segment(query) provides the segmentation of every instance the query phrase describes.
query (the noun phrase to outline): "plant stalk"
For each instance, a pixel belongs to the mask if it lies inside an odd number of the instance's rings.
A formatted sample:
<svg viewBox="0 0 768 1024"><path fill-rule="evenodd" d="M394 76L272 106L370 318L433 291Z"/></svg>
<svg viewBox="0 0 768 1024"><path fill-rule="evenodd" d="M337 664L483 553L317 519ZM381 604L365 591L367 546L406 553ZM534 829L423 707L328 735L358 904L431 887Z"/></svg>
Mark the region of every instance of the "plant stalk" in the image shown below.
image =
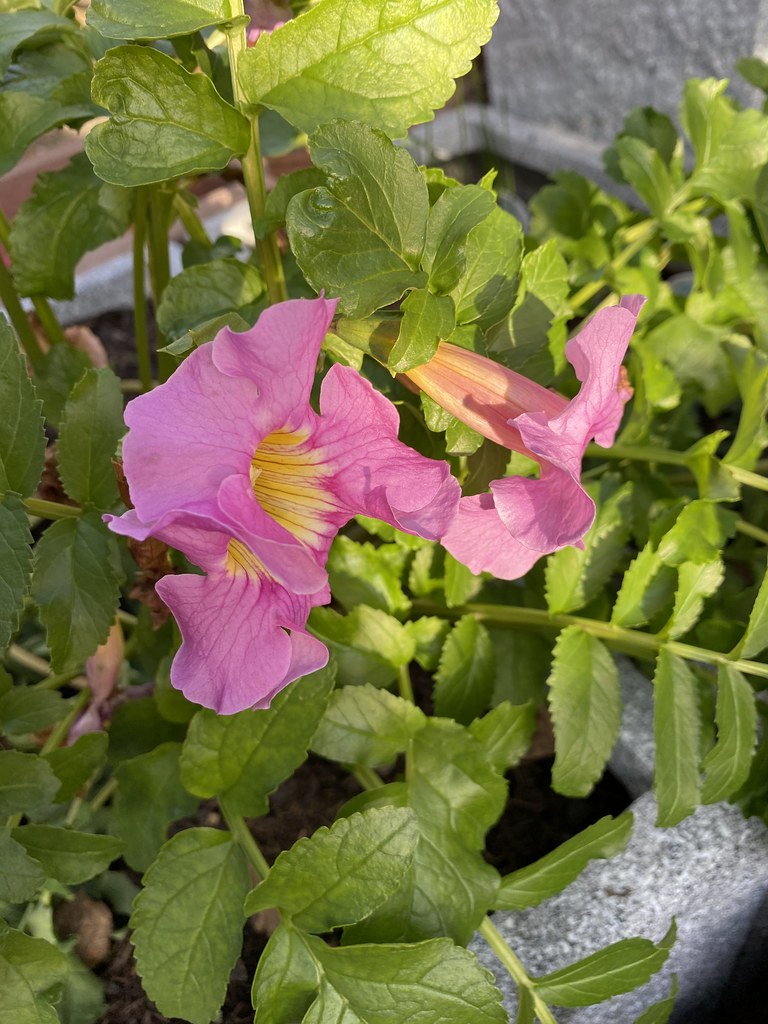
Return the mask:
<svg viewBox="0 0 768 1024"><path fill-rule="evenodd" d="M144 259L144 249L147 231L147 201L145 188L141 187L137 189L133 230L133 257L132 274L135 346L141 390L146 392L152 389L153 383L152 379L150 345L147 321L147 308L144 281L145 264Z"/></svg>
<svg viewBox="0 0 768 1024"><path fill-rule="evenodd" d="M245 188L255 235L257 222L263 217L266 198L266 190L259 134L258 113L251 110L239 79L238 68L240 57L247 47L243 0L232 0L231 6L235 20L226 30L230 65L230 71L236 107L249 120L251 128L249 148L241 160ZM270 233L263 239L255 238L266 280L268 295L271 303L284 301L288 296L281 256L274 233Z"/></svg>
<svg viewBox="0 0 768 1024"><path fill-rule="evenodd" d="M66 343L67 339L59 322L46 299L40 296L30 298L41 325L49 341L53 344ZM10 222L0 207L0 241L7 252L11 253L10 240Z"/></svg>
<svg viewBox="0 0 768 1024"><path fill-rule="evenodd" d="M594 444L588 444L586 454L591 457L607 459L653 462L661 464L685 467L690 470L688 453L661 449L651 446L617 444L608 449L604 449ZM768 491L768 478L756 473L728 463L722 463L736 481L759 490Z"/></svg>
<svg viewBox="0 0 768 1024"><path fill-rule="evenodd" d="M261 852L242 815L235 813L228 808L226 798L220 795L218 801L220 809L230 831L251 865L259 879L262 880L266 878L270 869L269 865Z"/></svg>
<svg viewBox="0 0 768 1024"><path fill-rule="evenodd" d="M32 367L35 372L39 372L42 367L44 355L38 339L21 305L10 273L0 258L0 300L5 308Z"/></svg>
<svg viewBox="0 0 768 1024"><path fill-rule="evenodd" d="M87 688L83 688L72 701L71 707L66 716L55 725L42 747L40 753L45 754L59 747L67 737L70 729L78 717L88 704L91 698L91 691Z"/></svg>
<svg viewBox="0 0 768 1024"><path fill-rule="evenodd" d="M522 963L509 946L490 918L486 915L478 930L493 951L507 970L519 989L527 991L532 998L536 1014L541 1024L557 1024L556 1019L536 991L534 983L528 975Z"/></svg>

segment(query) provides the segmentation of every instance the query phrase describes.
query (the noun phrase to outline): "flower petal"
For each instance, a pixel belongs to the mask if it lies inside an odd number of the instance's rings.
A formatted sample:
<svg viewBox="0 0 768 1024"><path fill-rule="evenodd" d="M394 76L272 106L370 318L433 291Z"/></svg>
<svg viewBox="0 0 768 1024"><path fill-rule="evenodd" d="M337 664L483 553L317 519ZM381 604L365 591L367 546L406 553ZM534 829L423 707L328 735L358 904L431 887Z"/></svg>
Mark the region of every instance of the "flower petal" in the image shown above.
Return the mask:
<svg viewBox="0 0 768 1024"><path fill-rule="evenodd" d="M458 512L442 541L443 546L459 561L463 563L475 574L486 571L502 579L515 579L524 575L541 556L540 552L519 543L502 522L494 505L494 496L488 493L461 498Z"/></svg>
<svg viewBox="0 0 768 1024"><path fill-rule="evenodd" d="M430 539L438 539L449 526L458 506L459 486L446 463L425 458L398 440L399 418L395 407L352 368L335 365L327 374L321 389L320 404L322 416L317 431L317 444L323 447L334 474L332 487L337 498L348 510L350 516L359 513L380 519L402 530Z"/></svg>
<svg viewBox="0 0 768 1024"><path fill-rule="evenodd" d="M274 428L282 427L308 403L321 346L335 310L336 301L319 298L314 300L298 299L275 304L264 311L253 328L240 334L225 327L212 342L213 360L217 368L235 382L251 381L256 384L264 402L269 408L274 420Z"/></svg>
<svg viewBox="0 0 768 1024"><path fill-rule="evenodd" d="M310 600L295 597L269 580L256 583L244 573L234 575L223 572L206 576L186 575L164 577L157 585L158 592L174 614L183 636L183 643L172 664L171 680L189 699L224 714L231 714L255 706L267 706L273 695L299 675L323 666L328 657L322 643L309 647L302 631L296 641L288 630L301 630L309 611Z"/></svg>
<svg viewBox="0 0 768 1024"><path fill-rule="evenodd" d="M537 558L567 545L578 545L593 522L595 511L594 503L580 484L579 479L558 467L543 465L541 479L514 477L493 481L491 487L498 516L515 541L535 552Z"/></svg>

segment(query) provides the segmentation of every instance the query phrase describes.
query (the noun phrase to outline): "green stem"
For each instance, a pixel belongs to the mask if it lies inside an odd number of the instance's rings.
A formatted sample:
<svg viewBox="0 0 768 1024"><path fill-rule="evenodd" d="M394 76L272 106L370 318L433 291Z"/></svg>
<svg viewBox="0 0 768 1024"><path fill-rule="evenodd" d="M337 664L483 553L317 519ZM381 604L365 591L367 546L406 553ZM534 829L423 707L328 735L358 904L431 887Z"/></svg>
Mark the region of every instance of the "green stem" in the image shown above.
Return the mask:
<svg viewBox="0 0 768 1024"><path fill-rule="evenodd" d="M737 531L756 540L764 545L768 545L768 531L762 529L744 520L737 520L735 527Z"/></svg>
<svg viewBox="0 0 768 1024"><path fill-rule="evenodd" d="M385 785L384 781L381 778L374 770L364 765L356 764L350 767L350 772L359 783L364 790L371 791L377 790Z"/></svg>
<svg viewBox="0 0 768 1024"><path fill-rule="evenodd" d="M688 454L649 446L620 444L604 449L594 444L588 444L586 454L591 457L609 459L639 461L686 467L690 470ZM735 480L756 489L768 491L768 478L740 467L725 463L724 466Z"/></svg>
<svg viewBox="0 0 768 1024"><path fill-rule="evenodd" d="M0 299L23 346L32 368L37 372L41 369L44 357L39 341L20 302L10 273L0 258Z"/></svg>
<svg viewBox="0 0 768 1024"><path fill-rule="evenodd" d="M148 244L150 278L152 290L155 318L165 289L171 278L168 229L169 225L169 209L173 199L161 186L149 188L149 198L148 209L149 219L147 240ZM176 367L175 360L167 354L160 351L165 344L165 339L155 320L155 345L157 352L158 376L161 382L166 381Z"/></svg>
<svg viewBox="0 0 768 1024"><path fill-rule="evenodd" d="M490 918L486 916L480 926L478 930L510 975L520 990L528 992L532 1000L536 1014L541 1024L557 1024L556 1019L536 991L535 984L526 972L525 967L506 942Z"/></svg>
<svg viewBox="0 0 768 1024"><path fill-rule="evenodd" d="M147 308L144 284L144 251L147 229L147 206L146 191L144 187L137 188L133 233L133 267L132 272L135 345L139 377L143 392L150 391L153 385L152 379L150 346L147 321Z"/></svg>
<svg viewBox="0 0 768 1024"><path fill-rule="evenodd" d="M31 301L43 329L48 339L52 344L65 343L67 340L60 325L47 300L42 297L33 297ZM11 250L10 243L10 222L0 208L0 242L10 255Z"/></svg>
<svg viewBox="0 0 768 1024"><path fill-rule="evenodd" d="M59 689L65 685L81 672L77 669L64 673L56 674L50 673L50 665L46 660L26 650L18 644L11 644L7 652L7 657L17 664L44 677L33 686L37 689Z"/></svg>
<svg viewBox="0 0 768 1024"><path fill-rule="evenodd" d="M727 665L739 671L768 679L768 665L752 661L732 659L726 654L667 639L660 636L618 626L612 623L565 614L550 615L546 610L522 607L472 603L447 609L428 601L416 600L412 606L413 615L434 615L450 619L457 619L469 614L481 621L498 626L515 628L530 627L546 630L558 630L574 625L625 653L646 658L654 658L662 648L684 659L718 665Z"/></svg>
<svg viewBox="0 0 768 1024"><path fill-rule="evenodd" d="M118 787L118 783L116 777L111 777L100 789L89 802L89 809L92 814L97 811L109 801L116 791Z"/></svg>
<svg viewBox="0 0 768 1024"><path fill-rule="evenodd" d="M238 110L249 119L251 130L249 147L242 159L243 176L253 227L256 234L256 226L263 216L266 198L266 190L260 146L258 115L250 107L239 79L238 68L240 56L246 51L246 35L243 0L233 0L231 7L235 21L226 29L230 64L230 71L235 101ZM261 239L255 238L266 280L270 303L280 302L288 298L282 261L274 232Z"/></svg>
<svg viewBox="0 0 768 1024"><path fill-rule="evenodd" d="M569 299L569 305L575 311L580 308L602 289L609 286L604 279L612 273L628 264L631 259L644 248L653 237L657 228L656 221L649 220L633 226L632 231L633 240L612 260L604 267L600 279L587 283Z"/></svg>
<svg viewBox="0 0 768 1024"><path fill-rule="evenodd" d="M236 813L228 808L226 798L219 795L218 803L230 831L256 873L261 880L265 879L269 872L270 868L266 860L261 852L242 815Z"/></svg>
<svg viewBox="0 0 768 1024"><path fill-rule="evenodd" d="M25 498L23 503L28 513L43 520L55 520L80 517L83 511L81 507L37 498ZM1 500L4 495L0 495Z"/></svg>
<svg viewBox="0 0 768 1024"><path fill-rule="evenodd" d="M204 246L210 246L211 241L201 220L191 205L184 199L180 193L176 193L173 200L173 211L182 224L190 239Z"/></svg>
<svg viewBox="0 0 768 1024"><path fill-rule="evenodd" d="M70 709L66 716L55 725L41 749L40 754L46 754L59 747L66 738L72 725L91 700L91 691L86 687L73 699Z"/></svg>
<svg viewBox="0 0 768 1024"><path fill-rule="evenodd" d="M409 670L407 665L401 665L398 669L398 684L400 696L411 703L415 703L415 699Z"/></svg>

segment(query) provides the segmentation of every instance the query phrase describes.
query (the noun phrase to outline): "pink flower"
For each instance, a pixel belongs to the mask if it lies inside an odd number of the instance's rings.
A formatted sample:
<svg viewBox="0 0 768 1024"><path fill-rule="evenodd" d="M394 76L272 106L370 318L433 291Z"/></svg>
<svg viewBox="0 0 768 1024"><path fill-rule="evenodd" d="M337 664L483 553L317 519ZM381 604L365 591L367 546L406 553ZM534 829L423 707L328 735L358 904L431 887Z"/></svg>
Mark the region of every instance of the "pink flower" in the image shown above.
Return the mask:
<svg viewBox="0 0 768 1024"><path fill-rule="evenodd" d="M568 545L582 546L582 538L594 520L594 504L580 484L581 460L591 438L604 447L611 446L626 403L632 393L620 366L644 300L643 296L628 296L617 306L600 310L566 346L566 355L583 387L571 401L484 357L442 342L434 359L407 372L408 378L452 414L491 440L536 460L541 466L540 478L509 477L491 482L490 493L462 497L458 514L441 540L449 552L476 573L488 571L501 578L514 579L526 573L541 556Z"/></svg>
<svg viewBox="0 0 768 1024"><path fill-rule="evenodd" d="M445 532L457 509L459 489L446 464L426 459L397 440L398 415L394 407L351 367L332 366L319 389L319 416L309 403L319 349L335 310L334 300L292 300L268 308L251 330L238 334L224 328L211 343L196 349L165 384L131 402L125 412L129 431L123 446L124 468L135 507L120 517L105 517L113 530L140 540L152 535L178 549L206 573L165 576L156 588L177 619L184 640L170 671L172 682L192 700L227 714L250 707L266 707L274 695L289 682L326 664L328 650L304 629L310 608L330 600L324 566L332 538L355 513L379 518L405 531L435 540Z"/></svg>
<svg viewBox="0 0 768 1024"><path fill-rule="evenodd" d="M247 0L245 7L246 12L251 19L246 31L247 45L252 47L262 34L269 34L276 29L282 27L290 16L290 9L273 3L269 0Z"/></svg>

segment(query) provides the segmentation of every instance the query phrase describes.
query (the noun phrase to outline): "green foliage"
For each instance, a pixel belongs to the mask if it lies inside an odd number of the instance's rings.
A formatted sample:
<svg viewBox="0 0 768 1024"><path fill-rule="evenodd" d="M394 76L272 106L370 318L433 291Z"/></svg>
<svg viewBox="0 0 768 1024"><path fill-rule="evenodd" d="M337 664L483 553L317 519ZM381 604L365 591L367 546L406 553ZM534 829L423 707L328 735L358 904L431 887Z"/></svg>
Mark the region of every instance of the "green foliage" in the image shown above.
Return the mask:
<svg viewBox="0 0 768 1024"><path fill-rule="evenodd" d="M96 732L83 734L70 746L57 748L43 755L61 784L54 797L57 803L71 800L85 784L103 765L106 759L108 740L106 732Z"/></svg>
<svg viewBox="0 0 768 1024"><path fill-rule="evenodd" d="M208 27L230 21L232 14L228 0L165 0L161 6L151 0L93 0L88 11L88 24L110 39L149 39L170 38L195 32Z"/></svg>
<svg viewBox="0 0 768 1024"><path fill-rule="evenodd" d="M532 864L503 877L495 905L498 910L519 910L536 905L561 891L580 874L593 858L609 858L623 851L630 837L632 826L632 815L628 811L617 818L604 817Z"/></svg>
<svg viewBox="0 0 768 1024"><path fill-rule="evenodd" d="M113 113L111 120L95 126L86 139L86 151L99 178L116 185L133 186L149 184L224 167L233 156L244 153L249 143L249 126L246 119L222 99L207 76L188 73L169 56L148 47L120 46L111 51L95 65L92 90L94 99Z"/></svg>
<svg viewBox="0 0 768 1024"><path fill-rule="evenodd" d="M66 705L58 691L38 690L31 687L18 686L12 688L0 697L0 724L4 733L10 736L21 736L42 730L62 717L66 711Z"/></svg>
<svg viewBox="0 0 768 1024"><path fill-rule="evenodd" d="M40 863L29 855L21 844L14 839L9 828L3 828L0 832L0 899L12 903L20 903L32 899L45 880L46 875Z"/></svg>
<svg viewBox="0 0 768 1024"><path fill-rule="evenodd" d="M405 626L396 619L380 610L362 604L343 617L330 609L318 608L311 613L309 623L312 632L328 646L337 664L339 683L343 685L357 685L368 682L375 686L386 686L396 678L398 668L407 665L415 655L415 641Z"/></svg>
<svg viewBox="0 0 768 1024"><path fill-rule="evenodd" d="M223 1001L229 975L239 954L244 917L242 905L249 888L248 871L242 854L227 832L208 828L193 828L180 832L167 843L144 879L144 887L136 900L131 922L138 970L147 993L166 1016L181 1016L193 1024L207 1024L217 1013Z"/></svg>
<svg viewBox="0 0 768 1024"><path fill-rule="evenodd" d="M700 718L695 679L691 670L683 660L663 649L659 655L654 681L654 733L656 749L654 784L658 807L657 825L666 827L674 825L691 813L699 803L700 791L699 764L699 742Z"/></svg>
<svg viewBox="0 0 768 1024"><path fill-rule="evenodd" d="M188 267L170 281L164 292L157 313L157 324L169 339L181 338L188 332L215 319L217 331L228 322L237 330L242 329L229 317L234 313L250 326L255 322L264 292L264 281L258 270L252 265L233 258L225 258Z"/></svg>
<svg viewBox="0 0 768 1024"><path fill-rule="evenodd" d="M89 369L72 390L63 411L58 451L58 464L60 477L69 496L83 504L89 503L101 509L112 508L118 499L114 468L112 463L118 443L124 432L122 394L119 380L110 369Z"/></svg>
<svg viewBox="0 0 768 1024"><path fill-rule="evenodd" d="M10 928L3 921L0 925L0 989L3 993L3 1000L0 1006L0 1024L59 1024L59 1017L54 1007L61 995L62 985L69 969L66 957L57 947L41 938L35 938Z"/></svg>
<svg viewBox="0 0 768 1024"><path fill-rule="evenodd" d="M426 274L418 268L425 242L429 209L426 185L409 153L393 145L384 134L357 123L334 122L317 129L308 141L313 163L327 174L327 184L292 197L287 209L287 227L292 250L303 273L312 286L340 296L339 311L351 317L365 317L378 308L399 299L407 288L420 288L426 284ZM397 195L396 206L388 197Z"/></svg>
<svg viewBox="0 0 768 1024"><path fill-rule="evenodd" d="M0 651L4 651L19 624L19 613L27 591L32 561L31 538L23 504L15 494L7 494L0 502Z"/></svg>
<svg viewBox="0 0 768 1024"><path fill-rule="evenodd" d="M0 407L4 410L0 422L0 492L11 490L27 497L34 490L42 470L44 449L43 424L40 402L36 399L34 389L25 370L24 362L14 334L3 317L0 315Z"/></svg>
<svg viewBox="0 0 768 1024"><path fill-rule="evenodd" d="M59 781L48 764L36 755L10 750L1 750L0 755L0 816L4 817L18 814L31 813L48 803L55 795L59 787Z"/></svg>
<svg viewBox="0 0 768 1024"><path fill-rule="evenodd" d="M743 675L729 666L725 665L720 667L718 674L716 720L718 732L718 741L702 762L702 768L706 775L701 794L702 803L712 803L731 797L747 780L757 737L757 717L754 692Z"/></svg>
<svg viewBox="0 0 768 1024"><path fill-rule="evenodd" d="M360 686L346 686L334 691L312 739L312 749L323 756L337 761L374 767L391 763L398 754L406 750L412 737L426 724L426 717L415 705L384 690L367 684Z"/></svg>
<svg viewBox="0 0 768 1024"><path fill-rule="evenodd" d="M191 723L181 756L181 778L188 790L199 797L222 796L233 813L256 815L265 814L268 808L267 796L304 761L314 733L325 708L334 680L332 671L324 669L293 683L276 696L268 710L246 711L229 716L219 716L207 710L199 711Z"/></svg>
<svg viewBox="0 0 768 1024"><path fill-rule="evenodd" d="M384 8L375 0L361 0L352 9L345 0L325 0L271 34L263 34L242 60L242 83L250 102L275 109L292 124L308 132L333 118L356 119L386 132L393 138L403 137L411 125L431 119L433 110L443 105L455 89L453 79L465 74L481 46L487 41L498 13L496 0L424 0L420 4Z"/></svg>
<svg viewBox="0 0 768 1024"><path fill-rule="evenodd" d="M66 884L78 884L91 878L107 868L123 851L123 845L121 841L111 836L84 833L50 825L27 824L12 830L12 838L26 850L29 855L41 864L47 876Z"/></svg>
<svg viewBox="0 0 768 1024"><path fill-rule="evenodd" d="M455 625L445 641L435 677L434 696L435 711L439 715L453 718L466 726L489 706L495 681L495 665L493 649L488 632L472 615L466 615Z"/></svg>
<svg viewBox="0 0 768 1024"><path fill-rule="evenodd" d="M388 359L389 368L395 372L404 372L429 360L436 353L439 342L449 337L455 326L455 312L452 299L448 296L435 294L425 288L418 288L409 292L401 305L403 315L399 333Z"/></svg>
<svg viewBox="0 0 768 1024"><path fill-rule="evenodd" d="M559 792L572 796L586 796L601 776L618 735L620 721L621 703L617 668L605 645L576 625L567 627L560 635L554 650L552 671L549 678L549 702L556 742L556 755L552 776L553 787Z"/></svg>

